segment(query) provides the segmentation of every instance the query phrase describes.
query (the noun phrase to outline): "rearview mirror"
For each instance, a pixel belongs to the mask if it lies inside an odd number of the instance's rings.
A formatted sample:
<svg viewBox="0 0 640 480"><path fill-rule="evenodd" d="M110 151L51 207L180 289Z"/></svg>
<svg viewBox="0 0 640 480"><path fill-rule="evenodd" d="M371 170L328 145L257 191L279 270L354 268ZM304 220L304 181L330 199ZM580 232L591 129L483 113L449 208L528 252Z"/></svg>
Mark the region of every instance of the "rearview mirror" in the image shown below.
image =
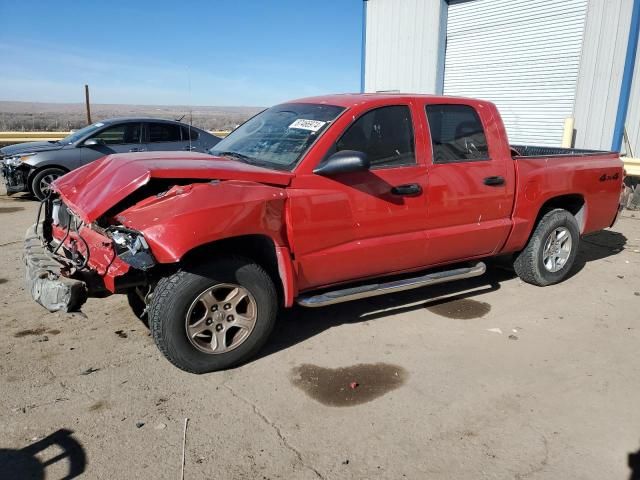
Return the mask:
<svg viewBox="0 0 640 480"><path fill-rule="evenodd" d="M370 167L370 163L366 153L360 151L350 150L344 150L333 154L325 161L324 161L312 172L319 175L328 176L337 174L368 170Z"/></svg>
<svg viewBox="0 0 640 480"><path fill-rule="evenodd" d="M103 139L97 138L93 138L86 140L83 145L88 147L105 145L105 143Z"/></svg>

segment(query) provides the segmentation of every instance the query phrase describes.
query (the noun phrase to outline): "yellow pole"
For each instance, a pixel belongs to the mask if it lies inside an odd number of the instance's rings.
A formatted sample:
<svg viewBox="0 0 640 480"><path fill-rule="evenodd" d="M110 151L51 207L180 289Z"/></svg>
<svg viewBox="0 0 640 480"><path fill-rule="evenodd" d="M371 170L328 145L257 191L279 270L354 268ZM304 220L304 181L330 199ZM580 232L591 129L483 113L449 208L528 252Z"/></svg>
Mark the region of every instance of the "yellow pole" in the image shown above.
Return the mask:
<svg viewBox="0 0 640 480"><path fill-rule="evenodd" d="M573 137L575 121L575 117L569 117L565 119L564 128L562 142L562 148L573 148Z"/></svg>

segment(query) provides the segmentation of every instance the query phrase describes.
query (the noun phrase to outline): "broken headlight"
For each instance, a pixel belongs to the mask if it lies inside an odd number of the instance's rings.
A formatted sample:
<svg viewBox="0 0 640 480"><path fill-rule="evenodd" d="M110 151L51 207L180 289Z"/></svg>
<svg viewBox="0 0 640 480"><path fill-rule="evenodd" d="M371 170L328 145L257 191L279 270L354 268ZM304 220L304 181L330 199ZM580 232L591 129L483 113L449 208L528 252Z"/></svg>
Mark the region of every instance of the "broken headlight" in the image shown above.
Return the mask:
<svg viewBox="0 0 640 480"><path fill-rule="evenodd" d="M110 230L110 235L115 247L117 255L126 263L137 269L145 271L154 266L156 262L144 237L141 233L119 227Z"/></svg>
<svg viewBox="0 0 640 480"><path fill-rule="evenodd" d="M6 165L15 167L20 166L23 162L27 160L34 155L36 154L34 153L25 153L27 154L22 154L5 158L4 161Z"/></svg>

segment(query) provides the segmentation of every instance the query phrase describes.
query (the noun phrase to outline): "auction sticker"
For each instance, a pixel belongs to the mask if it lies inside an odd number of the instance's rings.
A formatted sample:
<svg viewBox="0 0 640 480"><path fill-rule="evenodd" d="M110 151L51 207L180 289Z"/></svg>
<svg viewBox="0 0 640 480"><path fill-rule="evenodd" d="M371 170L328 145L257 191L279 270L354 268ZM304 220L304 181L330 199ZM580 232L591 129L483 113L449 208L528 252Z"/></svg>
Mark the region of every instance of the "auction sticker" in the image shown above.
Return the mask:
<svg viewBox="0 0 640 480"><path fill-rule="evenodd" d="M313 132L317 132L326 122L316 120L302 119L298 119L291 123L288 128L308 130Z"/></svg>

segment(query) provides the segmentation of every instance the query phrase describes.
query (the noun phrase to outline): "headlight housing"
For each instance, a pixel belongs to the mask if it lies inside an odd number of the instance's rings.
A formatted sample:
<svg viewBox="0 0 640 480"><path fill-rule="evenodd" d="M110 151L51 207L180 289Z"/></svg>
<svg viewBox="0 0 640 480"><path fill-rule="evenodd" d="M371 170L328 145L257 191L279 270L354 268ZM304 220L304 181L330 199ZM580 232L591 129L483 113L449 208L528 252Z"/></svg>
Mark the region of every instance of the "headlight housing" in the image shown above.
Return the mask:
<svg viewBox="0 0 640 480"><path fill-rule="evenodd" d="M135 268L145 271L154 266L156 262L144 237L141 233L128 229L120 227L114 227L109 232L117 253L121 260Z"/></svg>
<svg viewBox="0 0 640 480"><path fill-rule="evenodd" d="M23 162L27 160L34 155L36 154L34 153L26 153L28 154L17 155L7 158L4 160L5 164L11 166L15 167L19 166Z"/></svg>
<svg viewBox="0 0 640 480"><path fill-rule="evenodd" d="M21 164L20 157L16 156L12 157L10 157L5 159L4 162L6 165L15 167L20 165Z"/></svg>

